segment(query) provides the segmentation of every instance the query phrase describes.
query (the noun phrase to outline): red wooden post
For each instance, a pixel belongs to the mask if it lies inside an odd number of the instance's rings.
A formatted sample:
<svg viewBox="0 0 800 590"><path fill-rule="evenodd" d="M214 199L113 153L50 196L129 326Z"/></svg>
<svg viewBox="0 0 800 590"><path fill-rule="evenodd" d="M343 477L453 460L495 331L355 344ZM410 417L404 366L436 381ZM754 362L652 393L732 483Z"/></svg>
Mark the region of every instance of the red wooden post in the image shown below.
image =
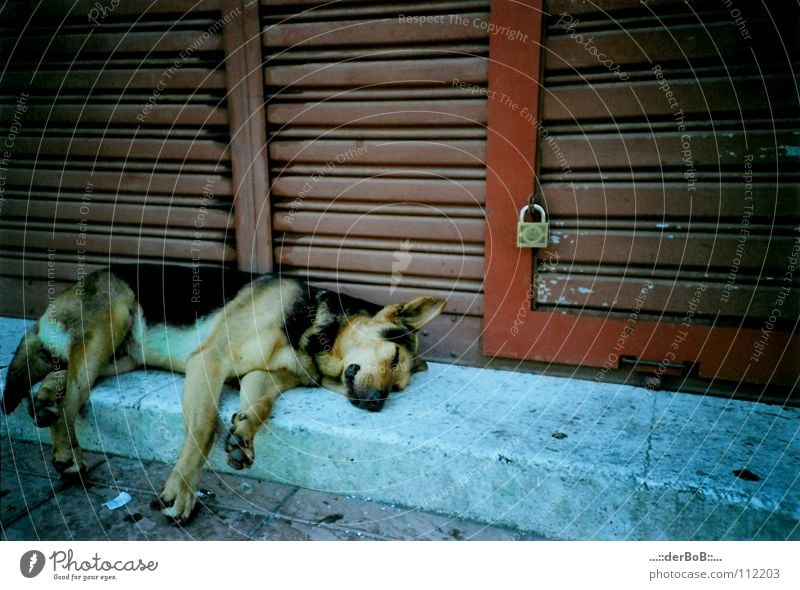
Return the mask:
<svg viewBox="0 0 800 590"><path fill-rule="evenodd" d="M268 160L266 148L266 131L259 3L245 0L223 0L221 5L223 18L230 16L223 29L226 69L228 115L231 139L230 147L235 201L234 209L238 264L241 269L254 272L269 272L273 266L271 224L271 210L268 191Z"/></svg>
<svg viewBox="0 0 800 590"><path fill-rule="evenodd" d="M514 344L522 326L514 324L521 306L530 316L532 250L516 248L515 234L518 214L533 191L536 159L537 129L541 54L542 0L532 0L524 3L510 0L494 0L491 5L492 35L490 39L488 102L488 115L485 262L485 305L483 346L484 354L525 358L525 344ZM506 30L510 34L498 34Z"/></svg>

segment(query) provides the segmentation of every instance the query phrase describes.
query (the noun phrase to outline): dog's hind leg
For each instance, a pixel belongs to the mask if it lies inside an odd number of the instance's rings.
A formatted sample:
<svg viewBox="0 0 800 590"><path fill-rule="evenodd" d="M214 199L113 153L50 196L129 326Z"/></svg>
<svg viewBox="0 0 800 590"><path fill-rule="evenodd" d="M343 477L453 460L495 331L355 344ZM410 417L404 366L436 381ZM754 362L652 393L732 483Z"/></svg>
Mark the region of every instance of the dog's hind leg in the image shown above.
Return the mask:
<svg viewBox="0 0 800 590"><path fill-rule="evenodd" d="M132 357L124 357L119 359L112 359L101 371L99 375L100 378L119 376L129 372L131 372L139 368L140 364Z"/></svg>
<svg viewBox="0 0 800 590"><path fill-rule="evenodd" d="M281 393L300 384L300 380L294 373L285 370L275 371L264 371L258 370L247 373L241 380L240 409L231 418L232 425L227 436L225 445L228 464L237 470L252 466L255 457L254 438L259 428L266 423L270 416L274 402Z"/></svg>
<svg viewBox="0 0 800 590"><path fill-rule="evenodd" d="M88 398L92 386L109 361L114 351L128 334L132 320L129 306L121 301L104 312L94 314L83 333L83 337L70 346L66 380L66 392L60 406L59 418L51 428L53 451L53 461L56 468L66 479L80 477L86 466L75 429L75 420L81 408Z"/></svg>
<svg viewBox="0 0 800 590"><path fill-rule="evenodd" d="M42 344L38 335L38 324L24 335L17 348L8 370L2 401L2 409L5 414L10 414L24 398L31 401L31 387L55 370L53 358L46 350Z"/></svg>
<svg viewBox="0 0 800 590"><path fill-rule="evenodd" d="M30 406L30 414L37 426L42 427L52 426L58 419L61 413L61 404L66 392L67 370L59 370L51 373L45 378ZM118 376L134 370L139 367L134 359L127 357L119 360L113 360L102 366L96 378Z"/></svg>
<svg viewBox="0 0 800 590"><path fill-rule="evenodd" d="M185 426L185 438L176 464L169 476L160 497L163 513L177 523L183 523L190 517L196 502L195 492L202 468L206 460L213 442L217 422L219 397L225 381L231 374L232 368L223 362L229 355L212 347L201 349L193 354L187 362L183 399L183 411Z"/></svg>

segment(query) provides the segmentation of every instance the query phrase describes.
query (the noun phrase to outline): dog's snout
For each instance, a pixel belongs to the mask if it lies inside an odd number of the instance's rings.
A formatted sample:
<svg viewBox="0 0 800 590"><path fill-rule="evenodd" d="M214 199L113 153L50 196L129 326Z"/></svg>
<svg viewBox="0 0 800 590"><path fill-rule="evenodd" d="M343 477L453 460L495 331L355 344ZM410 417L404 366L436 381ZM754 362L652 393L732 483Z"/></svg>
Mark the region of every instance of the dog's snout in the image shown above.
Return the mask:
<svg viewBox="0 0 800 590"><path fill-rule="evenodd" d="M361 367L357 364L351 364L346 367L344 374L345 378L350 380L354 379Z"/></svg>
<svg viewBox="0 0 800 590"><path fill-rule="evenodd" d="M377 390L367 393L366 395L358 396L352 394L348 396L351 403L357 408L371 412L377 412L382 409L389 394Z"/></svg>
<svg viewBox="0 0 800 590"><path fill-rule="evenodd" d="M358 408L372 412L379 412L383 407L387 396L380 391L374 391L365 397L356 401L351 400Z"/></svg>

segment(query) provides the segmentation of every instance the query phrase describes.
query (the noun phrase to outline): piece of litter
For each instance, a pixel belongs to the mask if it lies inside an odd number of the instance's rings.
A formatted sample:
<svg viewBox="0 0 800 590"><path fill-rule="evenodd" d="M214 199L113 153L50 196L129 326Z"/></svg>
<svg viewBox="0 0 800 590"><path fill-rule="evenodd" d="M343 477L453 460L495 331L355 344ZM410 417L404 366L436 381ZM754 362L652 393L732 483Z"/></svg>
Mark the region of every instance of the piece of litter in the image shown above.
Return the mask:
<svg viewBox="0 0 800 590"><path fill-rule="evenodd" d="M106 502L102 505L110 510L114 510L119 508L127 504L132 500L132 496L128 492L122 491L118 496L113 499Z"/></svg>

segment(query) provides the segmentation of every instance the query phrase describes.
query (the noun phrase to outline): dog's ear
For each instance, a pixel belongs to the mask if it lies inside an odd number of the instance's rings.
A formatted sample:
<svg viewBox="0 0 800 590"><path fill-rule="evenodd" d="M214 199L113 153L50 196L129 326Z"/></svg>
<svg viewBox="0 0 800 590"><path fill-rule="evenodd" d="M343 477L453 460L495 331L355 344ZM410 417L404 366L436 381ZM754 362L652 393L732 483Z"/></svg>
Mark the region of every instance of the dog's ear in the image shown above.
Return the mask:
<svg viewBox="0 0 800 590"><path fill-rule="evenodd" d="M445 308L445 300L439 298L422 296L404 304L391 305L382 309L376 317L381 317L394 323L416 331L429 323L439 315Z"/></svg>
<svg viewBox="0 0 800 590"><path fill-rule="evenodd" d="M415 356L414 359L412 369L411 368L412 373L424 372L428 370L428 364L421 357Z"/></svg>

